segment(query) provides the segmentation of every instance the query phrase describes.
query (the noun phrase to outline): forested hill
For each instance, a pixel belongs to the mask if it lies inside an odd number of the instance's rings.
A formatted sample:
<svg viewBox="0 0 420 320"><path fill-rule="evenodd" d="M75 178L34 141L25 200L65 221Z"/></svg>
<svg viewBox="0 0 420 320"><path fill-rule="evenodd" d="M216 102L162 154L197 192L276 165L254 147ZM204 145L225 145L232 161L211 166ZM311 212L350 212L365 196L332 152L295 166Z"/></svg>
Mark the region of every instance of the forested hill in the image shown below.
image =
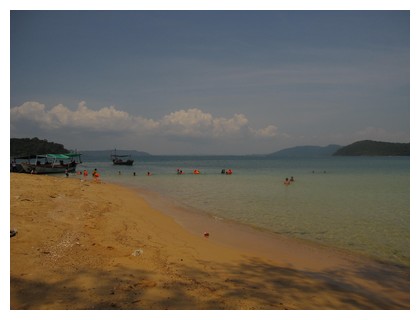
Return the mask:
<svg viewBox="0 0 420 320"><path fill-rule="evenodd" d="M69 150L65 149L63 145L45 140L41 140L36 137L34 138L10 138L10 156L18 158L19 157L26 157L30 155L44 154L51 153L69 153Z"/></svg>
<svg viewBox="0 0 420 320"><path fill-rule="evenodd" d="M300 146L289 148L284 149L267 155L269 157L277 158L278 157L321 157L330 156L334 154L337 150L341 148L341 146L332 144L324 147L318 146Z"/></svg>
<svg viewBox="0 0 420 320"><path fill-rule="evenodd" d="M382 142L367 140L363 141L359 141L339 149L332 155L337 156L410 156L410 143L398 143Z"/></svg>

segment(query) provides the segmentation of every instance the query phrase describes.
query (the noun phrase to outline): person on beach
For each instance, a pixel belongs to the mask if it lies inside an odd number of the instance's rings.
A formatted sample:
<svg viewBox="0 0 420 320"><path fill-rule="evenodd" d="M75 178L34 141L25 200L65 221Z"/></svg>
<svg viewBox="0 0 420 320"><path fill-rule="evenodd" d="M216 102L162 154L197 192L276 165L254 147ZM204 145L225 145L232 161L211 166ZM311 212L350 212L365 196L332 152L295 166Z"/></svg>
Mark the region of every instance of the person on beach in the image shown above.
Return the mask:
<svg viewBox="0 0 420 320"><path fill-rule="evenodd" d="M12 160L11 165L11 170L12 172L16 172L17 171L16 168L16 160Z"/></svg>
<svg viewBox="0 0 420 320"><path fill-rule="evenodd" d="M97 170L96 167L92 173L92 176L95 182L100 182L100 175Z"/></svg>
<svg viewBox="0 0 420 320"><path fill-rule="evenodd" d="M290 183L289 178L286 178L284 182L284 185L290 185Z"/></svg>
<svg viewBox="0 0 420 320"><path fill-rule="evenodd" d="M86 177L88 176L88 171L85 169L83 172L83 176Z"/></svg>
<svg viewBox="0 0 420 320"><path fill-rule="evenodd" d="M290 182L294 182L295 181L293 176L291 176L290 181Z"/></svg>

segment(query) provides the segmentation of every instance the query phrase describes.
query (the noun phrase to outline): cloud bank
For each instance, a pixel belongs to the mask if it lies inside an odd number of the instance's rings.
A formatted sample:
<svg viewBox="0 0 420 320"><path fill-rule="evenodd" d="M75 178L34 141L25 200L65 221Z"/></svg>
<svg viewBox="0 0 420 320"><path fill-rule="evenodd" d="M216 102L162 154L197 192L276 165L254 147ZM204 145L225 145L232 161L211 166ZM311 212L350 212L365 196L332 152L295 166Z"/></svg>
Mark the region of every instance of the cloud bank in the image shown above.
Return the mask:
<svg viewBox="0 0 420 320"><path fill-rule="evenodd" d="M166 115L159 119L155 120L129 114L112 106L95 110L88 108L84 101L80 102L76 110L72 110L61 104L48 109L45 105L38 102L31 101L12 108L10 114L12 131L26 125L35 126L50 131L67 129L102 133L127 133L142 136L165 136L221 139L233 137L244 137L267 138L277 137L278 128L273 125L258 129L250 128L248 118L242 114L235 114L230 118L218 117L197 108L176 111Z"/></svg>
<svg viewBox="0 0 420 320"><path fill-rule="evenodd" d="M97 109L89 108L84 101L80 102L77 107L72 109L62 104L50 107L38 102L30 101L10 109L11 137L31 137L35 136L62 143L67 147L88 150L96 150L113 147L142 150L156 154L235 154L268 153L277 151L283 148L301 145L327 145L333 143L345 145L364 139L395 142L405 142L410 140L409 132L399 132L372 126L362 126L352 132L344 128L338 132L329 130L321 131L316 127L304 132L301 127L293 128L289 133L279 132L278 127L272 124L261 128L251 127L251 121L242 113L233 114L229 117L219 117L198 108L183 109L168 113L157 119L148 118L131 114L114 106L104 107Z"/></svg>

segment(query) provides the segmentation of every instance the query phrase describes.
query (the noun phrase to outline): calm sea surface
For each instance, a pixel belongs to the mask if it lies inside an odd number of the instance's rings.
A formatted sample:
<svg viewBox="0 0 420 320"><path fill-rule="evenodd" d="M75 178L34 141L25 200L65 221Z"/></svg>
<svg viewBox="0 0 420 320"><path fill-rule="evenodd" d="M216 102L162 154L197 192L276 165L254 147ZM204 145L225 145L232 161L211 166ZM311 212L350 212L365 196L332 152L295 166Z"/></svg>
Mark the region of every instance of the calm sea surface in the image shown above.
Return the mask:
<svg viewBox="0 0 420 320"><path fill-rule="evenodd" d="M155 156L136 160L133 167L113 166L110 161L86 161L78 166L78 170L97 168L101 174L101 178L105 181L122 183L134 187L145 188L160 194L195 212L209 214L216 218L236 221L281 234L346 249L386 261L409 265L410 251L410 157L344 157L271 159L262 157L187 157ZM288 187L283 184L284 179L292 176L296 180ZM233 169L233 175L221 175L221 169ZM176 175L177 169L183 170L186 174ZM192 174L194 169L200 170L201 174L197 175ZM145 175L149 171L151 176Z"/></svg>

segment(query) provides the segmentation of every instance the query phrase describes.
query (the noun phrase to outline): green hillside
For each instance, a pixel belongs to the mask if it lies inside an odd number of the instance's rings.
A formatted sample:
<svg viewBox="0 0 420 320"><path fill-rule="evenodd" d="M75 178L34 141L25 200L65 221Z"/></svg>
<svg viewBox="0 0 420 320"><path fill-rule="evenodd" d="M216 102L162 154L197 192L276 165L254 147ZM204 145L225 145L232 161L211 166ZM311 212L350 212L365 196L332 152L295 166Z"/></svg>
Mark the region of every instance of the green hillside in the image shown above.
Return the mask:
<svg viewBox="0 0 420 320"><path fill-rule="evenodd" d="M63 145L45 140L41 140L36 137L34 138L10 138L10 156L18 158L19 157L26 157L30 155L44 154L51 153L69 153L69 150L65 149Z"/></svg>
<svg viewBox="0 0 420 320"><path fill-rule="evenodd" d="M339 149L332 155L337 156L410 156L410 143L399 143L381 142L369 140L365 140L363 141L359 141Z"/></svg>
<svg viewBox="0 0 420 320"><path fill-rule="evenodd" d="M289 148L283 149L279 151L266 155L269 157L277 158L278 157L321 157L330 156L334 154L337 150L341 148L341 146L332 144L324 147L318 146L300 146Z"/></svg>

